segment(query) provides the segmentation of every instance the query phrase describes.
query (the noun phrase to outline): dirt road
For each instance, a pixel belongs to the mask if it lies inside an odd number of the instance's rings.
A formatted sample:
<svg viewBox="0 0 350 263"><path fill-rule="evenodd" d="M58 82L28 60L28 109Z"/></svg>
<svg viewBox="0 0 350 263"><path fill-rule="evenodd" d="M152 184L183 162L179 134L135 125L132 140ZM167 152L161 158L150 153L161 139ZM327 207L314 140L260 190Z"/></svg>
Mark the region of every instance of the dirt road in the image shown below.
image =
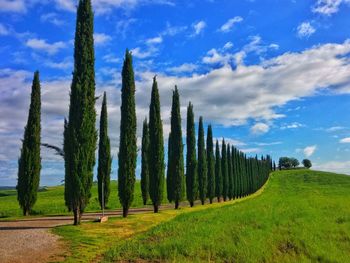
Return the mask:
<svg viewBox="0 0 350 263"><path fill-rule="evenodd" d="M53 217L45 217L24 219L13 221L0 221L0 263L37 263L53 261L59 261L64 258L61 256L66 252L63 244L57 235L50 233L49 229L60 225L73 224L73 216L55 216ZM90 221L99 217L102 213L85 213L83 216L83 221ZM130 209L129 214L143 213L153 211L151 207L149 208L140 208ZM112 212L104 213L110 217L119 216L123 213L120 209ZM165 209L170 207L167 206L162 208Z"/></svg>

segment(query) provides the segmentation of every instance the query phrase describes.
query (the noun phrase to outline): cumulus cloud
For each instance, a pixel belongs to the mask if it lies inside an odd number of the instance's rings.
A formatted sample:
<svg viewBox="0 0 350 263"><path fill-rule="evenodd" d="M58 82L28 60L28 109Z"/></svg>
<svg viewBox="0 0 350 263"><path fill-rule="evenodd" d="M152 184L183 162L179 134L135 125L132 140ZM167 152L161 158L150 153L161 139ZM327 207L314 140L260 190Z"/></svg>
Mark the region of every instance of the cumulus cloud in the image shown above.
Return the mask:
<svg viewBox="0 0 350 263"><path fill-rule="evenodd" d="M206 22L202 20L203 21L200 21L196 23L195 22L192 26L194 31L192 35L193 36L194 36L198 35L202 33L206 26Z"/></svg>
<svg viewBox="0 0 350 263"><path fill-rule="evenodd" d="M94 42L96 46L101 46L107 44L110 40L111 42L112 37L104 33L94 33Z"/></svg>
<svg viewBox="0 0 350 263"><path fill-rule="evenodd" d="M254 124L251 128L252 129L250 129L253 134L263 134L268 132L270 128L266 123L258 123Z"/></svg>
<svg viewBox="0 0 350 263"><path fill-rule="evenodd" d="M59 15L55 13L48 13L41 15L40 20L43 22L47 22L57 26L61 26L65 24L65 21L59 18Z"/></svg>
<svg viewBox="0 0 350 263"><path fill-rule="evenodd" d="M24 0L0 0L0 12L8 12L23 13L27 11L27 9L26 4Z"/></svg>
<svg viewBox="0 0 350 263"><path fill-rule="evenodd" d="M188 72L192 72L198 68L198 65L191 63L185 63L179 66L173 67L168 68L167 71L174 73L181 73Z"/></svg>
<svg viewBox="0 0 350 263"><path fill-rule="evenodd" d="M306 157L309 157L313 155L317 148L317 146L315 145L311 146L308 146L303 149L303 152Z"/></svg>
<svg viewBox="0 0 350 263"><path fill-rule="evenodd" d="M224 46L223 48L227 50L227 49L231 49L233 47L233 43L231 42L227 42Z"/></svg>
<svg viewBox="0 0 350 263"><path fill-rule="evenodd" d="M350 0L317 0L316 4L312 7L312 11L320 14L329 16L333 14L338 12L341 4L345 3L349 4L350 2Z"/></svg>
<svg viewBox="0 0 350 263"><path fill-rule="evenodd" d="M350 143L350 137L346 137L348 138L344 138L339 141L341 143Z"/></svg>
<svg viewBox="0 0 350 263"><path fill-rule="evenodd" d="M140 124L148 114L148 110L153 76L158 73L158 78L164 127L164 134L168 136L171 104L171 96L174 85L178 85L181 98L181 115L186 117L186 107L189 101L193 102L196 118L202 114L206 122L226 126L246 124L248 120L255 120L255 123L269 123L282 116L275 110L290 101L315 94L323 90L339 94L344 93L350 93L350 40L343 43L318 45L306 50L295 53L286 53L254 65L239 65L234 69L227 65L222 66L201 74L195 74L188 76L170 76L166 74L152 71L136 72L136 99L138 122L138 137L141 137ZM13 162L18 158L20 142L22 137L28 109L32 72L9 69L0 69L0 83L2 94L0 98L0 141L4 144L0 148L0 157L2 161ZM67 73L67 77L48 80L44 79L42 83L43 129L42 140L62 146L63 119L67 115L71 75ZM106 89L108 96L108 107L110 119L110 132L113 154L116 158L118 150L120 107L120 70L115 69L112 73L106 68L106 73L114 79L110 81L99 81L96 92L98 96ZM44 162L49 159L58 160L54 154L46 152ZM101 101L95 107L99 114ZM185 120L183 116L183 127Z"/></svg>
<svg viewBox="0 0 350 263"><path fill-rule="evenodd" d="M310 22L304 22L300 24L297 29L297 34L299 38L304 38L304 37L308 38L309 37L316 32L316 29L312 26Z"/></svg>
<svg viewBox="0 0 350 263"><path fill-rule="evenodd" d="M50 55L53 55L57 53L58 51L67 47L67 45L66 43L61 41L52 43L48 43L47 41L43 39L31 38L26 41L26 46L31 48L37 51L44 52Z"/></svg>
<svg viewBox="0 0 350 263"><path fill-rule="evenodd" d="M314 163L313 165L313 169L322 171L333 172L337 173L346 174L350 175L350 161L328 161L330 162Z"/></svg>
<svg viewBox="0 0 350 263"><path fill-rule="evenodd" d="M243 18L239 16L237 16L235 17L230 19L224 24L220 27L219 31L225 33L230 32L235 24L239 23L243 21Z"/></svg>

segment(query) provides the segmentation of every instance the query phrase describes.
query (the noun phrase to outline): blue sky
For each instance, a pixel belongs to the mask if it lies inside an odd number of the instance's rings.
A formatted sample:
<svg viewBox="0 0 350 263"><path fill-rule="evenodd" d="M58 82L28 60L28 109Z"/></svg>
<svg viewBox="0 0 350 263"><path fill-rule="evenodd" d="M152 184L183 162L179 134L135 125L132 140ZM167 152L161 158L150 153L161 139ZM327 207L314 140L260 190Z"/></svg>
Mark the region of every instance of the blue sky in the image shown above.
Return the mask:
<svg viewBox="0 0 350 263"><path fill-rule="evenodd" d="M281 156L293 156L299 159L311 158L315 169L328 170L350 174L350 0L197 0L193 1L159 0L92 0L95 14L95 30L97 95L107 91L110 122L110 134L114 159L117 158L119 137L121 69L125 49L130 48L134 56L137 92L138 137L141 136L141 124L148 112L152 77L157 73L160 90L165 137L169 132L169 124L172 89L176 83L180 90L184 130L186 107L189 101L193 102L197 120L201 114L206 122L214 125L214 138L224 138L250 155L271 154L276 160ZM42 85L42 141L58 145L62 144L63 120L67 115L73 58L73 44L75 24L75 0L0 0L0 186L17 184L17 162L27 114L32 76L36 69L40 70ZM62 160L49 151L43 148L41 185L56 185L64 178ZM114 161L112 179L116 178L116 165ZM101 101L95 106L99 115Z"/></svg>

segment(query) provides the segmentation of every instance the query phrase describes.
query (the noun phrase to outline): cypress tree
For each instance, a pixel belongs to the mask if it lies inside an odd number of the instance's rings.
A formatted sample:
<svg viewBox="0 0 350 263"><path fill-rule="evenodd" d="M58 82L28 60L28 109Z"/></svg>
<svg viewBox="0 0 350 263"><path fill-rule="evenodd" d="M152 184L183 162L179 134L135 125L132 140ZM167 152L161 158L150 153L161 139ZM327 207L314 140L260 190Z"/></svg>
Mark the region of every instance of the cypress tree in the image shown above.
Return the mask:
<svg viewBox="0 0 350 263"><path fill-rule="evenodd" d="M80 0L78 5L75 37L74 56L74 65L73 78L71 86L69 116L65 129L64 135L65 171L65 202L69 210L73 210L74 214L74 224L76 225L80 223L82 213L87 205L91 196L91 188L93 180L93 168L95 164L95 152L97 140L97 132L95 128L96 117L95 106L95 77L94 64L95 60L94 53L93 26L93 14L90 0Z"/></svg>
<svg viewBox="0 0 350 263"><path fill-rule="evenodd" d="M149 130L148 125L147 118L146 118L143 123L142 141L141 158L141 190L143 202L145 206L149 197Z"/></svg>
<svg viewBox="0 0 350 263"><path fill-rule="evenodd" d="M149 152L149 156L150 166L149 164L150 175L149 180L150 178L149 192L154 208L154 212L157 213L163 197L164 181L164 156L163 133L162 122L161 118L160 105L160 101L157 81L155 76L153 80L151 99L149 117L150 148Z"/></svg>
<svg viewBox="0 0 350 263"><path fill-rule="evenodd" d="M220 199L222 195L223 187L222 175L221 168L221 164L220 149L218 140L216 140L216 144L215 159L215 194L217 198L218 202L220 202Z"/></svg>
<svg viewBox="0 0 350 263"><path fill-rule="evenodd" d="M223 138L222 142L221 167L223 183L223 189L222 193L223 197L223 200L226 201L228 193L228 175L227 158L227 153L225 141Z"/></svg>
<svg viewBox="0 0 350 263"><path fill-rule="evenodd" d="M135 88L134 73L132 63L132 54L127 50L126 51L122 73L122 88L121 113L120 136L118 166L118 190L120 203L122 204L123 210L123 217L127 217L129 208L132 203L134 195L135 173L137 157L137 142L136 131L137 125L136 120L135 97Z"/></svg>
<svg viewBox="0 0 350 263"><path fill-rule="evenodd" d="M175 86L175 90L173 92L172 106L171 115L171 131L169 137L169 145L168 176L167 180L168 198L170 202L173 201L175 202L175 209L178 209L179 203L183 197L183 190L184 170L183 149L180 108L180 101L177 86Z"/></svg>
<svg viewBox="0 0 350 263"><path fill-rule="evenodd" d="M232 165L231 148L229 144L227 146L227 158L228 176L228 197L230 201L233 197L233 176Z"/></svg>
<svg viewBox="0 0 350 263"><path fill-rule="evenodd" d="M97 176L98 182L98 191L99 201L101 208L105 208L108 203L110 192L110 184L111 162L112 162L110 146L110 140L108 134L108 120L107 105L107 101L106 92L104 92L100 120L100 129L98 159L98 172ZM102 193L102 185L103 187L103 196Z"/></svg>
<svg viewBox="0 0 350 263"><path fill-rule="evenodd" d="M22 209L24 216L28 216L37 199L37 192L39 187L41 164L40 149L41 117L41 96L39 74L37 70L34 74L33 84L32 84L31 99L28 118L24 133L24 138L22 142L22 147L19 160L18 161L18 174L17 193L17 197L19 204Z"/></svg>
<svg viewBox="0 0 350 263"><path fill-rule="evenodd" d="M195 201L198 190L197 166L196 153L196 146L195 127L193 110L193 106L190 101L187 110L187 120L186 143L187 147L186 164L186 187L187 199L189 202L191 207L193 206Z"/></svg>
<svg viewBox="0 0 350 263"><path fill-rule="evenodd" d="M168 142L168 163L166 179L167 197L167 198L170 204L173 200L173 195L172 186L173 188L172 182L171 169L172 171L171 167L173 162L172 152L173 154L171 139L171 132L169 133Z"/></svg>
<svg viewBox="0 0 350 263"><path fill-rule="evenodd" d="M202 205L204 205L206 197L207 189L207 166L206 157L205 142L204 135L203 120L202 115L199 119L198 140L198 173L199 193L199 197L201 201Z"/></svg>
<svg viewBox="0 0 350 263"><path fill-rule="evenodd" d="M209 199L210 203L212 203L213 199L215 196L215 167L214 148L213 141L212 126L208 124L207 133L207 172L208 182L207 195Z"/></svg>

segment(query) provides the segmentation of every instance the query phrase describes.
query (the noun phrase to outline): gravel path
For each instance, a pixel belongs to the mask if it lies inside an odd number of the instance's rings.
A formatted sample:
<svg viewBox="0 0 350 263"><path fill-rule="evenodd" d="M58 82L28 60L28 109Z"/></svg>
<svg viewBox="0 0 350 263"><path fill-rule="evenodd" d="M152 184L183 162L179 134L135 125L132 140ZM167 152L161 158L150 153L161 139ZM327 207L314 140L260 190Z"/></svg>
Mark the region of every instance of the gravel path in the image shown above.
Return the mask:
<svg viewBox="0 0 350 263"><path fill-rule="evenodd" d="M73 216L55 216L53 217L45 217L24 219L13 221L0 221L0 263L39 263L43 262L60 261L63 259L63 255L67 252L63 243L58 236L52 234L49 229L61 225L73 224ZM90 221L97 218L102 214L98 213L85 213L83 216L83 221ZM142 213L152 211L152 208L139 208L135 209L130 209L130 214ZM116 211L104 213L110 217L120 216L122 212L119 210Z"/></svg>

